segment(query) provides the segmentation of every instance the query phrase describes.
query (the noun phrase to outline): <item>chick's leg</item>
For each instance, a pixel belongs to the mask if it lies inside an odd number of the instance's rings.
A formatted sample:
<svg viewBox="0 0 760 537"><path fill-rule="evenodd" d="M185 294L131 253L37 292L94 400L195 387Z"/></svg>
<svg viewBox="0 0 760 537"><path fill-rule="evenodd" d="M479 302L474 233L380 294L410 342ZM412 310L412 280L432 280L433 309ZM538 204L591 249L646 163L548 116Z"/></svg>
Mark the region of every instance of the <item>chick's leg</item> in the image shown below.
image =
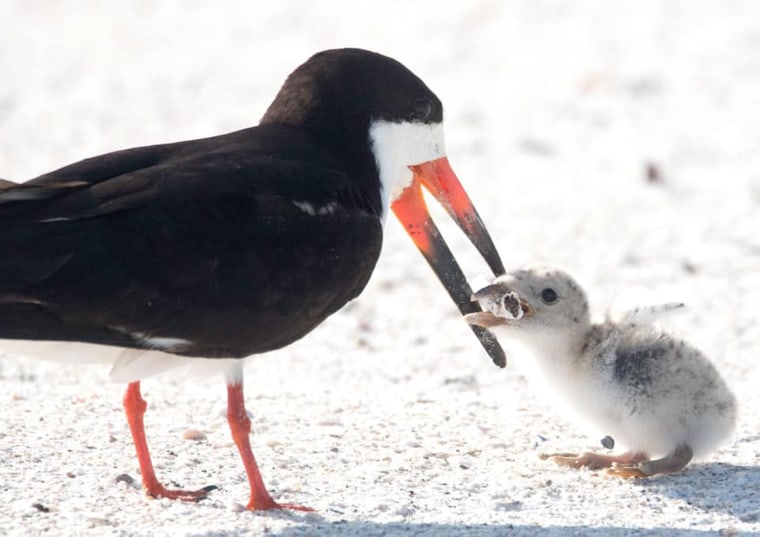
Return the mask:
<svg viewBox="0 0 760 537"><path fill-rule="evenodd" d="M607 474L625 478L643 478L653 476L659 474L664 474L676 472L684 468L691 461L693 454L692 449L687 445L679 445L672 453L660 459L652 460L645 460L637 463L619 464L615 464L607 470Z"/></svg>
<svg viewBox="0 0 760 537"><path fill-rule="evenodd" d="M594 470L613 467L613 465L633 465L647 461L648 457L645 453L637 452L629 452L619 455L607 455L591 452L587 452L582 454L568 453L563 453L541 454L538 456L543 460L551 460L563 466L568 466L574 468L588 468Z"/></svg>

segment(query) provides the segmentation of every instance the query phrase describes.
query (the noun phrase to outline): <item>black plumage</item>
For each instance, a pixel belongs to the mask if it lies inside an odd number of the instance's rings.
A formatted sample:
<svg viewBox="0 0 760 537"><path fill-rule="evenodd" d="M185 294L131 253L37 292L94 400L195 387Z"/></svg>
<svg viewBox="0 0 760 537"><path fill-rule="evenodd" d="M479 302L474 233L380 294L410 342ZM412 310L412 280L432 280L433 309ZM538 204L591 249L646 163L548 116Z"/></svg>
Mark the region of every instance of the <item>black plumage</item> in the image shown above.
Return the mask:
<svg viewBox="0 0 760 537"><path fill-rule="evenodd" d="M0 251L13 253L0 260L0 339L39 336L55 340L74 340L149 348L148 338L175 338L189 342L171 349L173 353L194 356L243 356L277 348L302 336L364 289L379 254L383 231L371 191L361 192L329 154L311 143L292 127L264 126L207 139L121 151L76 163L0 193ZM311 215L294 204L298 201L332 209L328 215Z"/></svg>

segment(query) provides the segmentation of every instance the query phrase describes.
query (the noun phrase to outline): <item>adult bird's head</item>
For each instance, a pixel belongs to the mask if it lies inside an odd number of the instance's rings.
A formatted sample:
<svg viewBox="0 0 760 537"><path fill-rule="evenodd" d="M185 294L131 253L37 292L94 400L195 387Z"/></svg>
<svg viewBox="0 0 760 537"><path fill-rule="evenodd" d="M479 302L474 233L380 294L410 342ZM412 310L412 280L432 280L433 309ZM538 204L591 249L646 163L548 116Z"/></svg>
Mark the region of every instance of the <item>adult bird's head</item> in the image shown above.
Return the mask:
<svg viewBox="0 0 760 537"><path fill-rule="evenodd" d="M261 124L284 124L304 129L334 156L352 180L353 196L362 200L364 206L384 220L390 207L464 315L480 309L470 299L472 292L460 268L429 215L422 193L422 187L428 190L457 223L485 259L494 274L503 274L504 268L496 249L481 219L448 162L444 143L442 102L420 79L397 61L379 54L359 49L337 49L318 53L291 74L263 118ZM507 364L504 353L495 338L481 327L473 326L473 330L495 363L502 367Z"/></svg>

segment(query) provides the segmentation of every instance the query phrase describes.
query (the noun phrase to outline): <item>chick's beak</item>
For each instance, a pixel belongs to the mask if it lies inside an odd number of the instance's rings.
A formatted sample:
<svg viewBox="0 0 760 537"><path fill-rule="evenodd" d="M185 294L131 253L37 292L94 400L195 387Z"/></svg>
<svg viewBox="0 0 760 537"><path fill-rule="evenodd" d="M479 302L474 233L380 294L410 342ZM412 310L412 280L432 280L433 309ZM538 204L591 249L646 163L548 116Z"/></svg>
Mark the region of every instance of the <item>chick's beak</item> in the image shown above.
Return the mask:
<svg viewBox="0 0 760 537"><path fill-rule="evenodd" d="M464 315L465 321L472 326L477 326L485 328L491 328L497 326L509 324L505 318L497 316L490 312L481 311Z"/></svg>
<svg viewBox="0 0 760 537"><path fill-rule="evenodd" d="M429 215L420 187L424 185L457 223L484 258L495 275L504 272L503 265L491 238L473 205L450 166L445 156L428 162L410 167L413 173L413 181L392 204L391 208L450 295L463 315L480 311L479 305L471 300L472 291L462 271ZM496 365L502 367L506 366L506 357L496 338L480 325L470 326Z"/></svg>
<svg viewBox="0 0 760 537"><path fill-rule="evenodd" d="M510 289L503 286L502 284L496 283L497 284L492 284L482 288L471 295L470 300L474 302L482 300L492 300L495 298L510 292Z"/></svg>
<svg viewBox="0 0 760 537"><path fill-rule="evenodd" d="M519 323L522 318L532 317L535 313L534 307L525 299L521 297L510 287L501 282L486 286L472 294L471 299L474 303L483 301L487 304L499 303L506 300L506 296L510 296L518 300L519 304L509 308L509 312L514 316L510 318L498 315L490 311L484 311L468 314L464 316L465 321L471 325L489 328L505 325L511 325ZM507 308L507 304L501 304L500 308ZM486 309L491 309L487 305Z"/></svg>

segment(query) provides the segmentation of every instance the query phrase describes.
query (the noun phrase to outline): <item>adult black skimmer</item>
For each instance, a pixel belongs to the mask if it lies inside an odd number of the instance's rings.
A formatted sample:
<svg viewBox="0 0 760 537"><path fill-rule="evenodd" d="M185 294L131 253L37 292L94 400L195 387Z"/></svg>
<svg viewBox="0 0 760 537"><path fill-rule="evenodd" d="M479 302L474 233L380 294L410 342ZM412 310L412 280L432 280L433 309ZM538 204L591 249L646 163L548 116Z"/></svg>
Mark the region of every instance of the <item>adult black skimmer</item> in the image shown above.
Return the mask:
<svg viewBox="0 0 760 537"><path fill-rule="evenodd" d="M442 103L417 76L393 59L364 50L342 49L318 53L290 74L258 126L211 138L128 149L87 159L20 184L1 183L0 189L0 310L0 339L96 343L102 356L113 356L112 377L129 382L124 402L141 469L144 488L149 496L192 500L204 497L209 490L168 490L156 479L145 438L140 379L187 359L213 358L227 367L228 422L244 463L252 491L248 509L300 508L274 502L264 485L249 444L250 422L244 409L241 358L279 348L304 336L363 290L379 258L387 210L393 210L463 313L478 311L465 278L429 216L420 190L423 184L442 204L468 236L496 274L504 271L493 242L447 161L444 144ZM504 365L504 353L487 330L473 327L496 364Z"/></svg>

